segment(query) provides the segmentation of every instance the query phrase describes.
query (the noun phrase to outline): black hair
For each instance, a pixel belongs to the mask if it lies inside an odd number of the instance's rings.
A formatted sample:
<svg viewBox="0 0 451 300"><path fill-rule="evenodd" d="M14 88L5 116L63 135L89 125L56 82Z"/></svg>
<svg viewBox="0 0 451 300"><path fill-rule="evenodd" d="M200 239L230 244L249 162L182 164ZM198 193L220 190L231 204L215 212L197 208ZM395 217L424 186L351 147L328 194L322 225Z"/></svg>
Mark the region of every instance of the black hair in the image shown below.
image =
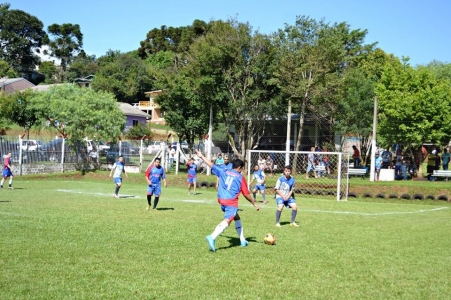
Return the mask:
<svg viewBox="0 0 451 300"><path fill-rule="evenodd" d="M291 165L287 165L283 168L286 169L292 170L292 169Z"/></svg>
<svg viewBox="0 0 451 300"><path fill-rule="evenodd" d="M243 161L240 159L235 159L232 163L232 168L235 169L239 168L240 167L244 167L244 161Z"/></svg>
<svg viewBox="0 0 451 300"><path fill-rule="evenodd" d="M155 161L160 161L161 163L161 158L157 157L156 156Z"/></svg>

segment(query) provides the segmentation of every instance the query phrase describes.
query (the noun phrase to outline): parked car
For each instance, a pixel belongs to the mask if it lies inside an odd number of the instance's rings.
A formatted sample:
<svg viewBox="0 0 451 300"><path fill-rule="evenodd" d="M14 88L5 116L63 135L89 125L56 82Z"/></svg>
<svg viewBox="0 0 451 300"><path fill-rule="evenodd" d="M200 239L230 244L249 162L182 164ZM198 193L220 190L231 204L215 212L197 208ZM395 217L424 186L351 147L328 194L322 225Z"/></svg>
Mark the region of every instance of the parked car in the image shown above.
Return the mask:
<svg viewBox="0 0 451 300"><path fill-rule="evenodd" d="M22 150L27 151L36 151L44 145L44 144L42 141L38 140L22 140L22 142L20 146L18 141L17 149L22 148Z"/></svg>
<svg viewBox="0 0 451 300"><path fill-rule="evenodd" d="M32 163L37 162L45 161L46 159L45 155L41 151L35 150L37 151L22 151L22 164ZM12 151L11 162L14 164L18 164L20 160L19 161L20 151L18 150L16 151Z"/></svg>
<svg viewBox="0 0 451 300"><path fill-rule="evenodd" d="M121 144L121 153L125 153L133 155L134 154L139 154L139 148L134 146L130 143L125 141L122 141ZM118 149L119 147L119 143L112 143L110 142L106 144L110 147L110 150L116 148Z"/></svg>
<svg viewBox="0 0 451 300"><path fill-rule="evenodd" d="M160 152L161 146L161 142L157 141L151 141L146 149L149 155L150 154L154 154L158 153L159 150Z"/></svg>

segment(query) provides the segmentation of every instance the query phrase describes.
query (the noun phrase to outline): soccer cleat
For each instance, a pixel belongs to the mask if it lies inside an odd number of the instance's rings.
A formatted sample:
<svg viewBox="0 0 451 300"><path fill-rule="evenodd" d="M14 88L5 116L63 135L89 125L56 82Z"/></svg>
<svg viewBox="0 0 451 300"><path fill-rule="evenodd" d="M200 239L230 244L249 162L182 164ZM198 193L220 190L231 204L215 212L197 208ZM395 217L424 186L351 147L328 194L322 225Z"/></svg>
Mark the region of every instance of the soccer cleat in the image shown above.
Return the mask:
<svg viewBox="0 0 451 300"><path fill-rule="evenodd" d="M147 205L146 208L147 212L150 208L150 205Z"/></svg>
<svg viewBox="0 0 451 300"><path fill-rule="evenodd" d="M267 204L267 201L264 201L263 204Z"/></svg>
<svg viewBox="0 0 451 300"><path fill-rule="evenodd" d="M193 195L196 195L196 192L194 192Z"/></svg>
<svg viewBox="0 0 451 300"><path fill-rule="evenodd" d="M190 195L190 192L188 192L188 195Z"/></svg>
<svg viewBox="0 0 451 300"><path fill-rule="evenodd" d="M299 227L299 225L294 222L293 222L289 224L291 225L289 226L294 227Z"/></svg>
<svg viewBox="0 0 451 300"><path fill-rule="evenodd" d="M280 223L276 223L276 227L281 227Z"/></svg>
<svg viewBox="0 0 451 300"><path fill-rule="evenodd" d="M210 249L210 251L215 252L215 240L213 239L211 235L207 235L209 236L206 236L206 239Z"/></svg>
<svg viewBox="0 0 451 300"><path fill-rule="evenodd" d="M8 189L12 189L11 190L15 188L11 187L8 187Z"/></svg>
<svg viewBox="0 0 451 300"><path fill-rule="evenodd" d="M115 199L116 198L120 198L119 197L117 194L114 194Z"/></svg>
<svg viewBox="0 0 451 300"><path fill-rule="evenodd" d="M248 241L246 240L242 240L241 243L241 247L246 247L248 245Z"/></svg>

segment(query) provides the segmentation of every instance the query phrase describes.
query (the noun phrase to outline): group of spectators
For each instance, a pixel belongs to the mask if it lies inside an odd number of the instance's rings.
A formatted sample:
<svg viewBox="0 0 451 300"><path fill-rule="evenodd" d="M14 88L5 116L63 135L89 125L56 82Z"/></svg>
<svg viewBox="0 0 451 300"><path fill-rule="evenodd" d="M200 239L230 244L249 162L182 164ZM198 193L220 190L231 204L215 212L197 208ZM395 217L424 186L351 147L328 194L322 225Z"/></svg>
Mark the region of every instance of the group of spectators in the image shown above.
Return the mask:
<svg viewBox="0 0 451 300"><path fill-rule="evenodd" d="M434 170L438 170L442 167L443 170L448 170L450 159L450 155L449 151L447 147L445 147L441 156L440 155L440 148L434 148L427 156L427 177L429 181L435 181L435 177L433 175Z"/></svg>

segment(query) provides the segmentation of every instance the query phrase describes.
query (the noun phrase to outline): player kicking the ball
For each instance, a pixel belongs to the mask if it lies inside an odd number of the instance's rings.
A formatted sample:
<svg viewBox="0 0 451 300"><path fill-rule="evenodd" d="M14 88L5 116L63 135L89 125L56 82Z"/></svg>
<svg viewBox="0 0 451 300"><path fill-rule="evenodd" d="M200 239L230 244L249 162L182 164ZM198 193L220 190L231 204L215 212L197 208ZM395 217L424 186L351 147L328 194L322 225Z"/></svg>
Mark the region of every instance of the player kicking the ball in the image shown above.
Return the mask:
<svg viewBox="0 0 451 300"><path fill-rule="evenodd" d="M211 235L205 236L211 251L215 252L215 242L217 237L230 225L233 220L235 221L235 228L240 239L241 245L243 247L247 246L248 242L244 237L243 229L238 211L238 199L240 192L257 210L261 209L250 195L247 183L241 172L244 165L243 161L239 159L234 160L233 163L232 170L226 169L212 163L211 161L204 157L200 151L196 150L196 154L211 168L213 173L219 178L218 195L218 201L224 214L224 218L216 227Z"/></svg>
<svg viewBox="0 0 451 300"><path fill-rule="evenodd" d="M292 208L291 221L290 226L297 227L299 226L295 221L297 213L297 206L295 200L293 196L294 192L293 189L295 185L295 179L291 175L291 170L292 170L291 166L284 166L284 174L278 179L275 187L276 195L276 202L278 207L276 213L276 227L281 227L280 223L279 223L282 210L284 206Z"/></svg>

